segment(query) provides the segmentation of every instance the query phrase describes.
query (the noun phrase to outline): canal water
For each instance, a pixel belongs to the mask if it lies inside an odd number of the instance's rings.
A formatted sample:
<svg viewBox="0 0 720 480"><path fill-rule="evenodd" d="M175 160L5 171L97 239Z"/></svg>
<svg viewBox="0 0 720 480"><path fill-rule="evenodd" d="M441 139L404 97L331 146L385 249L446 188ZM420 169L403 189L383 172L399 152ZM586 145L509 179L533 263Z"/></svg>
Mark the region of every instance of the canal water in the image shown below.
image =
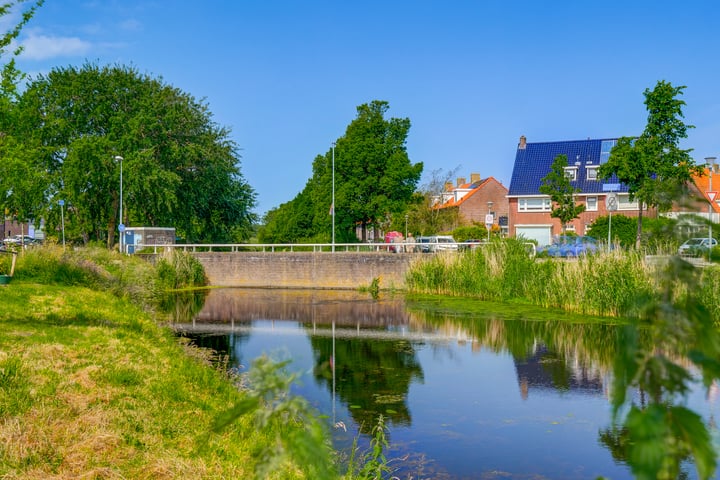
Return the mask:
<svg viewBox="0 0 720 480"><path fill-rule="evenodd" d="M398 479L592 479L602 476L612 479L634 478L612 439L609 391L618 325L593 319L569 318L564 313L522 309L467 300L456 300L458 309L434 299L384 295L377 299L358 292L232 289L213 290L195 307L177 308L174 325L179 333L192 339L197 345L211 348L228 357L230 367L245 373L255 358L265 354L279 360L291 360L287 369L301 376L292 393L305 397L331 423L334 447L347 454L354 440L366 447L379 414L386 418L391 446L386 455ZM701 388L690 396L690 407L703 414L717 441L718 387L714 386L709 397ZM692 464L685 465L686 478L696 478Z"/></svg>

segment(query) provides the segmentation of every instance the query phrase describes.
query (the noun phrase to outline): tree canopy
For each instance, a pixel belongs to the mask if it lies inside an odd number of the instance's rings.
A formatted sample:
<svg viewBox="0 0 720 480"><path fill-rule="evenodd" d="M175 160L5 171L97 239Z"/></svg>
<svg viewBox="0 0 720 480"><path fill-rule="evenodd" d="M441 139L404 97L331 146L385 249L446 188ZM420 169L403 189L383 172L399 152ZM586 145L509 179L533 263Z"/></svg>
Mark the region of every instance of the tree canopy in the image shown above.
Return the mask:
<svg viewBox="0 0 720 480"><path fill-rule="evenodd" d="M550 171L542 180L542 184L539 189L540 192L551 197L553 204L551 213L551 217L558 218L561 222L563 232L565 232L566 224L578 217L581 213L585 211L585 205L581 204L576 204L575 198L575 194L580 192L580 190L572 186L569 179L566 174L565 169L568 165L567 155L559 155L555 157Z"/></svg>
<svg viewBox="0 0 720 480"><path fill-rule="evenodd" d="M45 215L49 233L58 225L57 200L64 200L67 206L66 231L70 239L105 240L111 246L119 221L129 226L171 226L188 241L239 241L249 237L255 216L251 211L255 204L255 194L240 172L238 149L226 129L214 124L207 106L186 93L128 67L87 64L82 67L57 68L31 82L14 105L14 134L23 140L16 149L5 152L0 180L0 192L12 191L1 200L5 206L22 204L29 217ZM119 218L121 167L123 171L123 219Z"/></svg>
<svg viewBox="0 0 720 480"><path fill-rule="evenodd" d="M665 81L659 81L653 90L645 89L644 94L648 115L647 124L642 134L638 138L622 137L612 150L608 162L600 166L599 172L600 178L608 178L614 174L624 184L628 186L630 198L638 201L640 210L637 227L636 246L640 246L642 231L642 217L643 205L665 211L686 191L693 175L702 173L702 167L696 165L690 155L691 149L680 149L679 144L682 138L687 138L687 130L694 127L684 123L682 109L686 102L676 98L684 92L685 86L676 87Z"/></svg>
<svg viewBox="0 0 720 480"><path fill-rule="evenodd" d="M313 162L313 174L302 191L292 200L269 212L259 233L260 240L264 242L293 242L306 240L329 241L332 235L332 219L331 210L334 169L336 238L339 242L356 240L355 227L360 226L362 230L361 240L367 240L367 227L378 227L383 230L392 223L394 217L403 216L410 202L422 172L422 163L411 164L406 149L406 140L410 126L410 119L384 118L389 106L388 102L376 100L357 107L357 117L348 125L344 136L335 141L335 146L322 155L318 155Z"/></svg>
<svg viewBox="0 0 720 480"><path fill-rule="evenodd" d="M21 46L9 51L22 29L31 19L39 7L43 4L43 0L30 1L20 0L4 2L0 7L0 19L19 8L22 13L20 21L12 28L0 36L0 60L10 57L0 70L0 160L0 214L7 215L23 220L32 217L38 207L27 193L38 188L37 184L43 173L33 171L25 161L27 153L23 141L23 137L15 134L14 127L17 121L14 107L19 97L19 84L27 77L16 68L15 58L22 50ZM17 178L15 182L2 181L12 177Z"/></svg>

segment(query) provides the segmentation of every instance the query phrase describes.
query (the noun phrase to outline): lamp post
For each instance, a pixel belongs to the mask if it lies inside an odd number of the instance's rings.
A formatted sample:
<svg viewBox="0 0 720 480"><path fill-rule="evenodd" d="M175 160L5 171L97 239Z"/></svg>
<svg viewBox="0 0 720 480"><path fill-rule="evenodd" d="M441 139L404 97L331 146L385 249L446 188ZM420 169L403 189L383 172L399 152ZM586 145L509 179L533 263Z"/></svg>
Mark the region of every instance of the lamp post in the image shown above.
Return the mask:
<svg viewBox="0 0 720 480"><path fill-rule="evenodd" d="M706 157L705 160L708 166L709 174L709 188L707 193L709 198L709 214L708 221L709 219L708 227L709 225L708 246L708 261L711 262L712 244L712 232L713 214L713 210L714 194L712 184L714 168L716 160L716 157Z"/></svg>
<svg viewBox="0 0 720 480"><path fill-rule="evenodd" d="M332 246L331 251L335 252L335 197L335 149L336 143L332 141L332 198L331 202L332 222Z"/></svg>
<svg viewBox="0 0 720 480"><path fill-rule="evenodd" d="M491 209L492 209L493 204L492 200L487 202L488 210L488 214L486 217L487 236L487 240L489 243L490 239L490 233L494 220Z"/></svg>
<svg viewBox="0 0 720 480"><path fill-rule="evenodd" d="M115 156L114 160L119 162L120 166L120 180L119 184L120 188L119 203L119 223L118 227L119 235L119 249L120 253L123 253L123 237L124 233L123 214L123 160L124 160L122 156Z"/></svg>
<svg viewBox="0 0 720 480"><path fill-rule="evenodd" d="M405 239L407 239L408 235L408 220L409 216L407 213L405 216Z"/></svg>
<svg viewBox="0 0 720 480"><path fill-rule="evenodd" d="M65 249L65 236L64 215L64 205L65 203L63 199L62 199L58 201L58 202L61 208L61 217L62 237L62 241L63 249Z"/></svg>

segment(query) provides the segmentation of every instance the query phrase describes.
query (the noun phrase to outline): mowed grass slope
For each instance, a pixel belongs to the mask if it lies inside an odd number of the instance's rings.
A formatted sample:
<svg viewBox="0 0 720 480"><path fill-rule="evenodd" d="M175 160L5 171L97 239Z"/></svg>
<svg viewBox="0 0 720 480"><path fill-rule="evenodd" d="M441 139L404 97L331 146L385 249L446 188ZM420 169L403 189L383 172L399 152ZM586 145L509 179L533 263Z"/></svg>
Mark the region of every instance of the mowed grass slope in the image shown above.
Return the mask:
<svg viewBox="0 0 720 480"><path fill-rule="evenodd" d="M238 401L243 394L223 372L212 367L203 352L179 343L169 330L158 326L152 316L130 302L99 289L77 286L43 285L13 280L10 285L0 288L0 479L148 478L250 478L259 452L270 442L241 419L219 434L210 434L212 422L218 414ZM277 476L290 479L295 476L291 471Z"/></svg>

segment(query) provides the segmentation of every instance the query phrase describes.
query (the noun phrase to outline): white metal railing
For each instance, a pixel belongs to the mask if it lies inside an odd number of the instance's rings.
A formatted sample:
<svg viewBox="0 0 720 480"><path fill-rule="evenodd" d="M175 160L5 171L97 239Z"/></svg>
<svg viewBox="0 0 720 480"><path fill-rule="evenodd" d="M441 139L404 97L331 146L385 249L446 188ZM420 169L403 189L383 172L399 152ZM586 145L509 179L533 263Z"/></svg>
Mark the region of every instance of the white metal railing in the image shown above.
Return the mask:
<svg viewBox="0 0 720 480"><path fill-rule="evenodd" d="M468 250L487 245L491 242L482 241L473 243L463 242L434 243L418 242L386 243L310 243L306 244L290 243L266 244L258 243L224 244L149 244L125 245L126 249L132 247L134 251L150 249L155 253L164 249L179 249L192 252L211 252L216 251L237 252L246 251L269 252L380 252L407 253L430 253L444 251ZM527 246L531 255L535 255L535 245L528 241Z"/></svg>

